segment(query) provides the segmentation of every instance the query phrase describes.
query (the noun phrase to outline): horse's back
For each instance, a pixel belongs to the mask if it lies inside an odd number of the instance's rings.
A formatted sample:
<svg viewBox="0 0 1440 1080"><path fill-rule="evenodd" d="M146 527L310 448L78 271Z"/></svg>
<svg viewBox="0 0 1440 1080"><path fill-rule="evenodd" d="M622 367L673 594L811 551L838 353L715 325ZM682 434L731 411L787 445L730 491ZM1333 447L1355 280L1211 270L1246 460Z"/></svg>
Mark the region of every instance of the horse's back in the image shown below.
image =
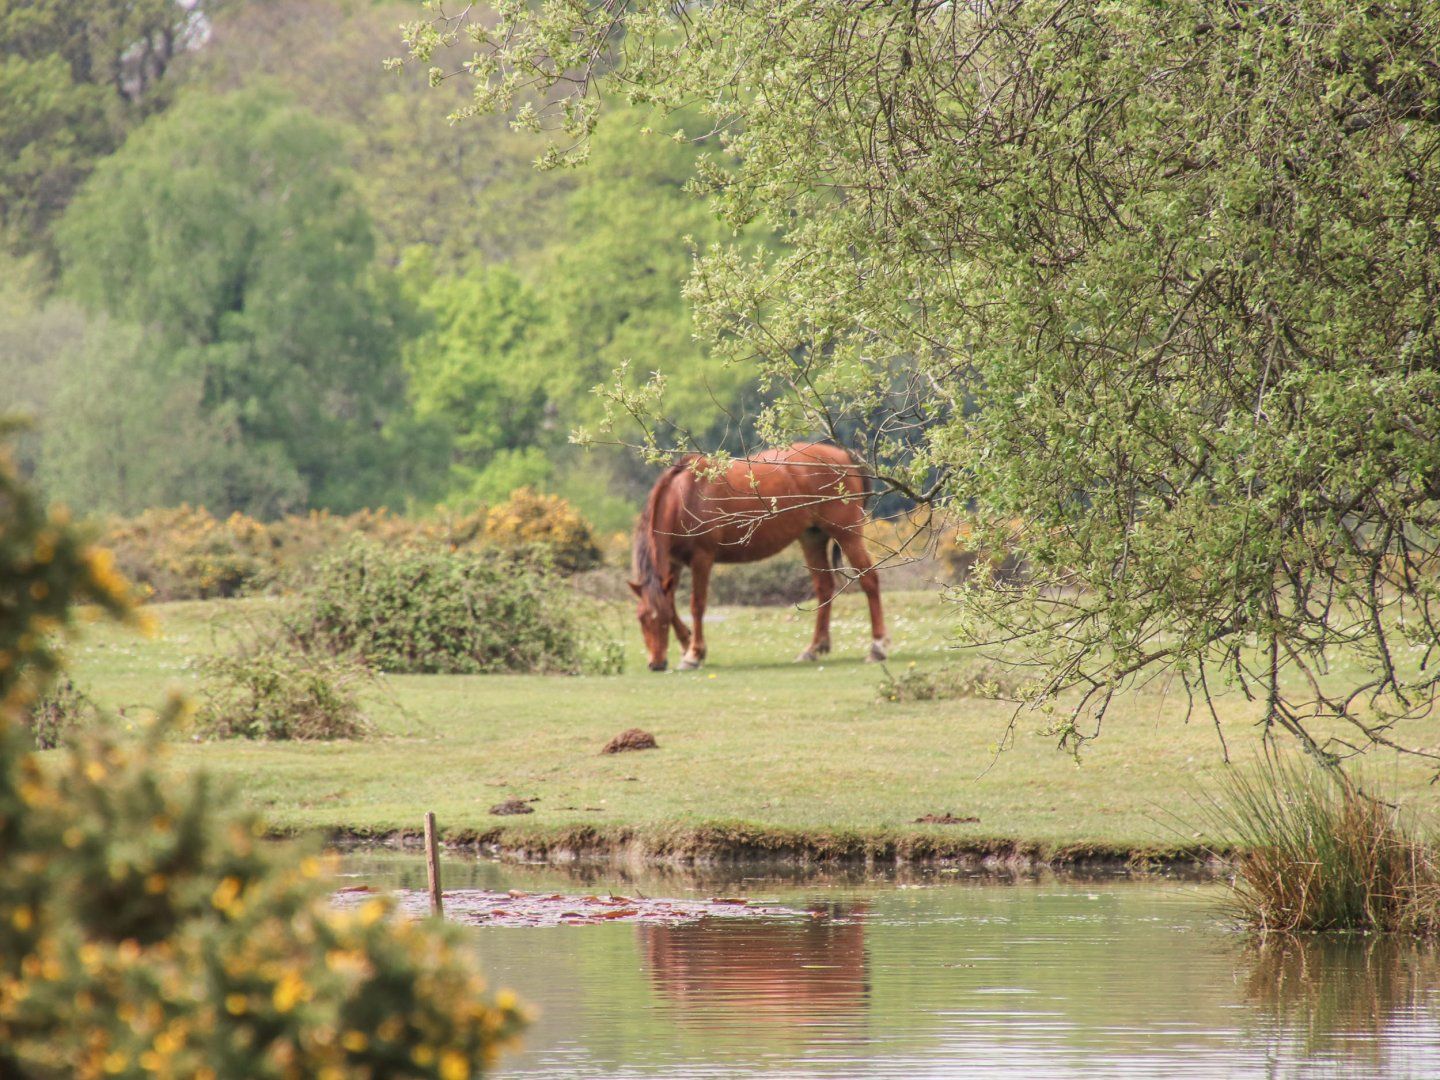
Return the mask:
<svg viewBox="0 0 1440 1080"><path fill-rule="evenodd" d="M767 558L793 543L807 530L816 529L830 535L859 528L863 521L862 498L867 486L859 467L844 449L825 443L796 443L789 447L770 449L733 461L721 476L706 477L702 463L699 477L692 473L676 493L685 501L690 533L704 546L712 548L720 562L746 562Z"/></svg>

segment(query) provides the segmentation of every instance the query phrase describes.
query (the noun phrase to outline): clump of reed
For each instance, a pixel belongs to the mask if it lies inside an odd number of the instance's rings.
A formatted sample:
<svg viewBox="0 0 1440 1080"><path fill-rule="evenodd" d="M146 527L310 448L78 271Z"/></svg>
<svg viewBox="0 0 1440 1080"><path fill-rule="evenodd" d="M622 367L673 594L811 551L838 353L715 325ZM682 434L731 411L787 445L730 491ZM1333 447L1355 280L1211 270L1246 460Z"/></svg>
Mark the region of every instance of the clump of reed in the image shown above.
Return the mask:
<svg viewBox="0 0 1440 1080"><path fill-rule="evenodd" d="M1328 931L1389 932L1429 936L1440 932L1440 851L1417 835L1397 807L1367 794L1339 768L1318 766L1307 761L1269 758L1264 767L1230 771L1218 796L1207 801L1205 812L1214 830L1231 838L1239 852L1231 901L1232 913L1260 933L1302 933Z"/></svg>

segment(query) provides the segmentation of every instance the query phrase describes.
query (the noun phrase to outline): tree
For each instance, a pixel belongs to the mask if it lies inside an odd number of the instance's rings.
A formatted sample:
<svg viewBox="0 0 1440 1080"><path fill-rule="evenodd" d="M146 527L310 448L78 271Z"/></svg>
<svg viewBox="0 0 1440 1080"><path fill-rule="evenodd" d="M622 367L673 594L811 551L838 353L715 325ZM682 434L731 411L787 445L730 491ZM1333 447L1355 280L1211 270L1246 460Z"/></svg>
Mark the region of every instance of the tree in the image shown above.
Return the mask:
<svg viewBox="0 0 1440 1080"><path fill-rule="evenodd" d="M438 19L408 31L417 59L462 30L475 39L477 109L512 110L536 126L549 114L576 148L594 127L597 79L632 101L668 106L699 100L730 151L700 167L697 177L735 226L759 219L786 230L787 250L753 260L719 248L702 261L689 287L707 338L789 392L766 418L774 438L883 414L857 446L884 484L973 516L992 539L1022 546L1034 571L1023 584L962 589L966 633L1037 671L1031 706L1054 714L1048 729L1073 746L1095 735L1116 692L1166 673L1207 701L1221 678L1259 700L1265 730L1288 730L1323 759L1380 743L1421 743L1416 725L1436 704L1440 519L1440 12L1422 0L1357 5L1329 0L1257 5L1174 2L840 5L738 0L680 10L647 4L516 6L490 22ZM554 107L523 112L526 94Z"/></svg>
<svg viewBox="0 0 1440 1080"><path fill-rule="evenodd" d="M382 503L392 494L398 451L381 434L391 403L400 395L396 340L403 311L394 289L374 266L370 225L344 164L342 133L263 89L218 98L192 94L134 133L118 153L105 161L69 208L58 230L68 289L87 306L145 328L152 347L139 361L199 383L204 411L228 410L249 453L292 471L301 480L294 502L343 510ZM237 493L228 508L276 510L272 485Z"/></svg>
<svg viewBox="0 0 1440 1080"><path fill-rule="evenodd" d="M225 509L241 505L268 517L302 503L306 486L291 463L272 449L246 444L234 404L205 405L202 381L192 374L171 370L152 361L161 348L151 335L134 327L116 324L102 317L93 321L82 343L61 353L50 364L57 386L43 410L36 477L49 497L90 514L134 515L152 506L175 506L185 503Z"/></svg>
<svg viewBox="0 0 1440 1080"><path fill-rule="evenodd" d="M394 265L411 246L423 244L434 253L436 269L463 272L479 264L506 264L523 273L533 269L558 230L563 200L573 181L568 175L537 173L531 165L544 140L514 134L499 117L457 128L447 121L446 112L466 104L465 87L449 84L440 103L422 71L388 72L383 61L394 53L393 28L414 14L413 5L402 3L353 4L344 0L270 0L227 6L215 15L209 40L192 57L181 78L190 86L221 94L250 88L260 82L278 85L314 114L351 131L346 148L358 190L372 221L380 259ZM306 63L295 63L294 42L305 41ZM449 60L457 64L464 59L457 47Z"/></svg>
<svg viewBox="0 0 1440 1080"><path fill-rule="evenodd" d="M500 501L514 488L546 481L550 465L536 443L543 438L546 398L534 340L541 317L536 297L515 274L503 268L475 270L461 277L437 274L426 250L418 249L402 269L402 279L411 292L424 327L407 340L403 353L409 392L417 420L442 429L451 449L450 501Z"/></svg>
<svg viewBox="0 0 1440 1080"><path fill-rule="evenodd" d="M37 251L48 254L49 228L98 159L118 146L127 128L164 104L164 95L156 92L176 56L192 43L213 4L167 0L104 0L78 5L58 0L0 0L0 141L0 243L16 254Z"/></svg>

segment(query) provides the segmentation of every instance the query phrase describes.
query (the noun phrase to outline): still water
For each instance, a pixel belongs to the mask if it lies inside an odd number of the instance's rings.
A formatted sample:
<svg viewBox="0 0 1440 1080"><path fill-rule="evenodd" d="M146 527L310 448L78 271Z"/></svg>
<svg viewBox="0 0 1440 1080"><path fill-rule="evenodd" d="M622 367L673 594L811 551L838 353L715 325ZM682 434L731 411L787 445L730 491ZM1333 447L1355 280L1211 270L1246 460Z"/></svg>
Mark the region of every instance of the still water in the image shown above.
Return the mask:
<svg viewBox="0 0 1440 1080"><path fill-rule="evenodd" d="M472 930L491 979L512 988L541 1010L521 1053L505 1058L502 1077L804 1077L1440 1077L1440 953L1411 943L1373 940L1255 946L1218 913L1219 885L1150 879L1045 877L1002 880L933 873L900 880L588 876L451 859L446 864L446 887L690 897L741 894L827 914L827 918L766 923L714 920L686 926L605 925ZM346 871L376 885L423 887L423 866L411 856L349 856Z"/></svg>

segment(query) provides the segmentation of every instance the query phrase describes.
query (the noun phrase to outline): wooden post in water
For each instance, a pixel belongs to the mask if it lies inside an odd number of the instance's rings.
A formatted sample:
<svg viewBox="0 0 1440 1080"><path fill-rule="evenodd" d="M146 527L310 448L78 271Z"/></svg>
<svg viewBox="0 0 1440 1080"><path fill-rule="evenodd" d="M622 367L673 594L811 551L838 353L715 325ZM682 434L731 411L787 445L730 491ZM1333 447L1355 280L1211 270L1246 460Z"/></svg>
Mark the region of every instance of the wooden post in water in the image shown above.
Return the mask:
<svg viewBox="0 0 1440 1080"><path fill-rule="evenodd" d="M432 915L443 918L443 911L439 862L438 836L434 811L425 813L424 822L424 833L426 852L428 884Z"/></svg>

